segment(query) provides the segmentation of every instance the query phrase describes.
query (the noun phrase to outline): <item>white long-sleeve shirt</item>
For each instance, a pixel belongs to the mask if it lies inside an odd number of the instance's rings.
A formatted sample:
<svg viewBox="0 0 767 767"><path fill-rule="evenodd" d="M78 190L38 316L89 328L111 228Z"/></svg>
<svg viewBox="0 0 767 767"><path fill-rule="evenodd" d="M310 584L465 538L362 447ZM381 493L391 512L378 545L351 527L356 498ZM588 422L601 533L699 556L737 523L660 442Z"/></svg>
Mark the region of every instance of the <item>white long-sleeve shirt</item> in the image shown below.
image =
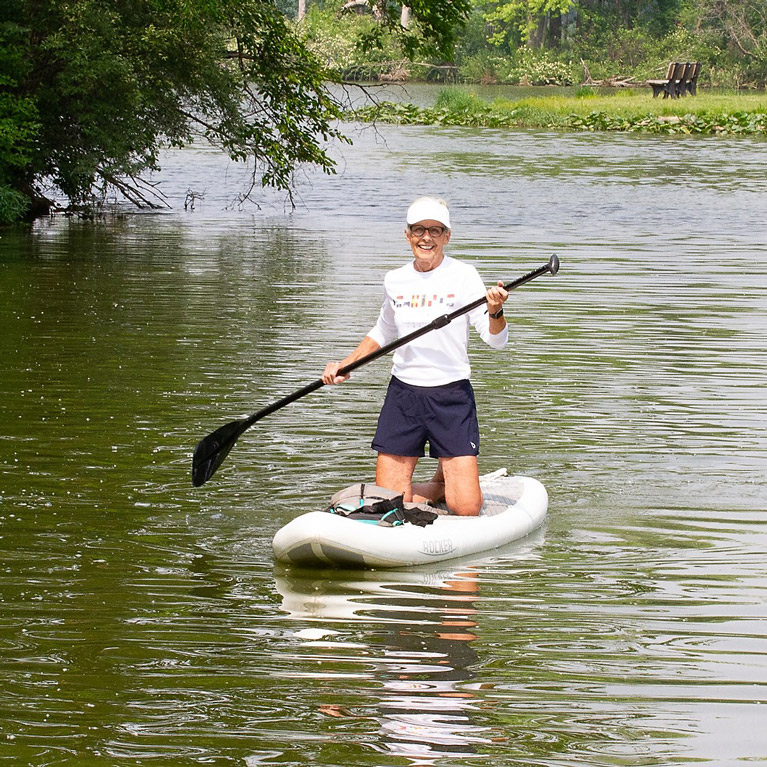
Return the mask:
<svg viewBox="0 0 767 767"><path fill-rule="evenodd" d="M485 295L486 289L475 267L446 256L437 268L427 272L416 271L412 262L387 273L384 280L382 306L377 323L367 335L382 346L426 325L439 316L453 312ZM393 357L392 375L405 383L418 386L437 386L469 378L471 371L467 352L469 325L473 325L482 339L493 348L500 349L506 345L508 338L508 328L495 335L490 333L486 304L482 305L455 319L445 327L429 332L396 350Z"/></svg>

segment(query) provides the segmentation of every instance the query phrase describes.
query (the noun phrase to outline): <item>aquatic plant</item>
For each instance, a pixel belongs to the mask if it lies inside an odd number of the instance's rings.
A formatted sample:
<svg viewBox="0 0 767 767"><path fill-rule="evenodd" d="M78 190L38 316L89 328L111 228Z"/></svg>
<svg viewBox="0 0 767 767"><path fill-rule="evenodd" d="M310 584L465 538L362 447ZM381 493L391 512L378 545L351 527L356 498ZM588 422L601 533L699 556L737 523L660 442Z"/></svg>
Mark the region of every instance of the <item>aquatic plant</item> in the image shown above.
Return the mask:
<svg viewBox="0 0 767 767"><path fill-rule="evenodd" d="M653 100L645 91L612 96L554 96L485 102L473 93L452 89L439 95L433 108L420 108L412 104L385 102L347 113L346 118L366 122L506 128L541 128L584 131L616 131L666 134L751 135L767 134L767 96L756 94L709 95L705 97L674 100Z"/></svg>

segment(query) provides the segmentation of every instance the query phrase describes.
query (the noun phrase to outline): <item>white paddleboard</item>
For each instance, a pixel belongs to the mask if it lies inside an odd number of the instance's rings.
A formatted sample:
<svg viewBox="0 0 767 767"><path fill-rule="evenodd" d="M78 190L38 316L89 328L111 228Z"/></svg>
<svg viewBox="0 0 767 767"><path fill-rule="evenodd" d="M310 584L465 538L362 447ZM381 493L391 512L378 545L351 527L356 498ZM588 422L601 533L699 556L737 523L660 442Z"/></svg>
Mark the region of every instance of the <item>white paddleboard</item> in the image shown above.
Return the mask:
<svg viewBox="0 0 767 767"><path fill-rule="evenodd" d="M548 495L543 485L536 479L523 476L508 476L505 468L479 478L485 500L479 516L469 517L442 514L431 524L421 527L408 523L394 527L376 525L325 512L309 512L298 517L280 529L273 537L274 558L279 562L307 567L324 567L387 568L426 564L492 550L529 534L544 522L548 505Z"/></svg>

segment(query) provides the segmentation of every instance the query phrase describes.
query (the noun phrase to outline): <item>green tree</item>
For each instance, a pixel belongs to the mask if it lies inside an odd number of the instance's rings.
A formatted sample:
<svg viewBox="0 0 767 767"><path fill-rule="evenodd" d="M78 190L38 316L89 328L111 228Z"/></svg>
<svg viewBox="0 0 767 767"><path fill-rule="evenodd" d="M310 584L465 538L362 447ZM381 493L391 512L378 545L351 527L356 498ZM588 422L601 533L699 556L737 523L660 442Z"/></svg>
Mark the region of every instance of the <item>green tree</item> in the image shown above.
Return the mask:
<svg viewBox="0 0 767 767"><path fill-rule="evenodd" d="M672 31L678 22L680 13L688 0L612 0L608 2L601 0L577 0L577 24L580 34L601 36L614 35L621 30L639 30L655 37L660 37Z"/></svg>
<svg viewBox="0 0 767 767"><path fill-rule="evenodd" d="M409 0L406 4L410 9L411 17L414 22L410 31L402 31L405 51L409 56L419 53L432 53L452 61L454 44L456 39L456 32L470 15L472 8L472 0ZM389 25L399 31L401 18L399 5L382 2L381 4L388 19Z"/></svg>
<svg viewBox="0 0 767 767"><path fill-rule="evenodd" d="M737 57L742 60L746 78L762 84L767 82L767 4L762 0L695 0L693 6L697 21L697 29L718 37L722 45L728 48Z"/></svg>
<svg viewBox="0 0 767 767"><path fill-rule="evenodd" d="M392 34L406 56L411 58L418 54L422 54L429 58L453 61L457 32L472 12L472 0L411 0L403 5L382 0L364 0L363 7L367 7L375 23L367 26L367 30L359 36L358 44L361 50L384 48ZM344 4L342 0L332 4L325 2L321 13L337 16L343 12ZM408 11L403 17L403 7Z"/></svg>
<svg viewBox="0 0 767 767"><path fill-rule="evenodd" d="M200 135L235 159L253 161L253 185L269 185L290 191L294 167L307 162L333 173L333 164L323 147L331 140L345 140L336 123L342 108L326 86L337 77L310 52L293 25L270 0L4 0L0 6L0 211L7 220L25 199L34 215L46 206L46 187L61 190L74 206L88 206L113 187L138 205L150 205L157 201L141 174L158 167L159 151L166 146L182 146ZM421 33L420 41L440 47L451 42L452 27L468 9L468 0L421 0L412 8Z"/></svg>
<svg viewBox="0 0 767 767"><path fill-rule="evenodd" d="M561 29L560 24L561 17L569 12L575 4L575 0L497 0L488 7L485 16L493 31L491 42L498 46L507 46L513 49L520 45L528 45L532 47L540 47L553 41Z"/></svg>
<svg viewBox="0 0 767 767"><path fill-rule="evenodd" d="M11 221L22 216L29 207L30 190L23 185L25 169L31 161L34 150L34 144L39 128L38 116L33 99L20 92L19 84L25 77L28 70L28 64L23 55L23 32L16 24L4 23L0 25L0 223Z"/></svg>

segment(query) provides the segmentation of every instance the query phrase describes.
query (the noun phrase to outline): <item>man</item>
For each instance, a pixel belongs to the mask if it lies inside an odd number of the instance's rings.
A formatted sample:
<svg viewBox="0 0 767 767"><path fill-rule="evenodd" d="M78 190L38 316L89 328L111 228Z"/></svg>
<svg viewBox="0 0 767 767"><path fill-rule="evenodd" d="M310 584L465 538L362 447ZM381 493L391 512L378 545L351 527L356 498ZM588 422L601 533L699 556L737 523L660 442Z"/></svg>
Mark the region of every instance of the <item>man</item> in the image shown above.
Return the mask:
<svg viewBox="0 0 767 767"><path fill-rule="evenodd" d="M405 501L445 501L452 514L477 516L483 502L478 473L479 432L467 350L469 324L473 325L484 341L497 350L505 347L509 334L502 307L509 294L500 283L486 291L487 303L444 326L399 348L394 354L392 375L372 446L378 453L375 484L403 493ZM484 284L473 266L455 260L443 252L451 237L450 213L445 201L423 196L407 209L405 236L413 252L413 261L388 273L384 281L384 300L376 325L345 360L327 363L322 375L324 384L335 384L349 379L338 375L338 370L440 316L465 306L485 292ZM411 482L418 459L424 455L427 441L430 455L439 459L438 469L428 483Z"/></svg>

